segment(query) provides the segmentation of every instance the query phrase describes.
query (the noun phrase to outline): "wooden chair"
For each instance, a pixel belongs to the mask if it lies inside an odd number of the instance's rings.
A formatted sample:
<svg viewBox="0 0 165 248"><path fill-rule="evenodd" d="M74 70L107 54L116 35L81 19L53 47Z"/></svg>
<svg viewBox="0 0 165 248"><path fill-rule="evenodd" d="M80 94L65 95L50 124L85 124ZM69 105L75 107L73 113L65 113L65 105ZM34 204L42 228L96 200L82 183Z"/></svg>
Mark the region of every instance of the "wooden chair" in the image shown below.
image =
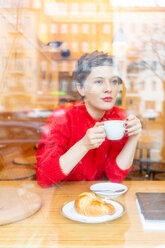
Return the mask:
<svg viewBox="0 0 165 248"><path fill-rule="evenodd" d="M160 151L160 143L150 136L146 135L142 135L139 140L137 147L139 154L139 172L142 176L142 172L145 171L146 171L146 177L149 181L151 179L151 175L152 175L152 179L154 179L156 173L161 173L165 172L165 167L163 172L162 167L161 170L159 165L161 164L161 158L158 156L153 156L153 152L156 151ZM159 167L156 170L156 166ZM146 165L144 168L144 164ZM153 166L154 164L154 168L152 168Z"/></svg>

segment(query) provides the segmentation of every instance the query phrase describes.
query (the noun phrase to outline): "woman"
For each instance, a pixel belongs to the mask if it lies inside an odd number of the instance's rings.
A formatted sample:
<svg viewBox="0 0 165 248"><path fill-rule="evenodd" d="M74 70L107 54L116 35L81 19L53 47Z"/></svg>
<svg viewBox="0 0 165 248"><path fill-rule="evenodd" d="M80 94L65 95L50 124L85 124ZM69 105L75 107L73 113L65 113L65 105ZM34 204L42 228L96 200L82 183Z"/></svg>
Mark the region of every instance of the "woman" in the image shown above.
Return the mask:
<svg viewBox="0 0 165 248"><path fill-rule="evenodd" d="M139 120L136 116L132 115L127 116L126 112L121 108L114 106L115 104L119 86L122 82L118 70L111 57L101 52L96 51L90 54L86 54L81 57L78 62L74 74L78 92L82 96L83 102L75 104L67 108L62 107L55 110L47 122L43 130L43 135L38 146L36 172L38 184L42 187L48 187L63 180L101 180L106 176L111 182L121 182L127 175L131 168L136 147L141 131L141 124ZM103 126L105 120L114 119L125 120L125 135L121 140L113 141L107 139L105 133Z"/></svg>

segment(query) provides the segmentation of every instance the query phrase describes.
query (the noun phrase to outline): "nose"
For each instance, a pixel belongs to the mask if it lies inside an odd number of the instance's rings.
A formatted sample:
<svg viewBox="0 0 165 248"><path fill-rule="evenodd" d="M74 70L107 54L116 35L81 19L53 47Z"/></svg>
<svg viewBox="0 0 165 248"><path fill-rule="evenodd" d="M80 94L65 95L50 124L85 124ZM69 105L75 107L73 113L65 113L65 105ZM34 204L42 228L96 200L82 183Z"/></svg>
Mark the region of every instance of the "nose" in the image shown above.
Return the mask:
<svg viewBox="0 0 165 248"><path fill-rule="evenodd" d="M112 90L112 86L110 82L109 81L108 79L105 83L104 90L106 92L111 92Z"/></svg>

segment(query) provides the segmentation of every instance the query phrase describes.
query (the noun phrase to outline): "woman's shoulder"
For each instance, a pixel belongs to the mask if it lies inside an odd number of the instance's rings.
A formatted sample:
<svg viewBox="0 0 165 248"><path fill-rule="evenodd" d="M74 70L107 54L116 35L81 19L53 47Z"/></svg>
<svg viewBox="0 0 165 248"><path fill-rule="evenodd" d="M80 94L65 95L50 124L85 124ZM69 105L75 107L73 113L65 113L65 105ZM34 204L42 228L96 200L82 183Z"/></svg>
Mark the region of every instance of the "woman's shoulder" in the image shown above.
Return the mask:
<svg viewBox="0 0 165 248"><path fill-rule="evenodd" d="M50 117L51 118L59 119L60 120L64 120L68 117L70 116L74 116L79 113L80 110L84 108L83 105L83 103L79 102L72 102L74 103L69 103L61 105L54 109Z"/></svg>
<svg viewBox="0 0 165 248"><path fill-rule="evenodd" d="M67 127L72 120L74 121L76 118L76 112L78 113L77 109L79 108L79 103L73 103L69 104L65 104L61 105L54 109L52 113L48 118L43 128L44 132L46 130L48 133L48 130L56 128L57 129L59 129L65 126Z"/></svg>

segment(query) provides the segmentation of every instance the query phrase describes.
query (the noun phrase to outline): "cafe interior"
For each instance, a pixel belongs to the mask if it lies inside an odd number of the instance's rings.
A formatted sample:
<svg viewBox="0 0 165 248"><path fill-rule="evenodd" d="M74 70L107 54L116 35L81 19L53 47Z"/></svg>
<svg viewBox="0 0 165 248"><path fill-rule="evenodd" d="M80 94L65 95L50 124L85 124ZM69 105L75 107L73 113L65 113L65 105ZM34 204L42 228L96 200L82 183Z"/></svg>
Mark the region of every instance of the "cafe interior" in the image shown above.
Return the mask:
<svg viewBox="0 0 165 248"><path fill-rule="evenodd" d="M165 2L160 0L124 0L0 0L0 53L1 57L0 70L0 211L0 247L85 247L132 247L157 247L161 248L165 247L165 238L162 230L143 230L136 203L136 192L165 193L165 187L165 32ZM90 186L100 182L63 182L44 190L36 183L36 154L39 141L42 135L42 127L55 108L62 106L70 106L74 103L82 100L77 92L72 75L77 60L85 53L90 53L96 50L102 51L114 57L119 67L123 77L123 82L120 86L116 101L116 105L126 110L127 114L134 114L141 120L142 130L135 153L132 169L122 183L128 191L114 199L125 207L121 217L95 225L80 220L68 219L62 208L67 202L74 200L81 192L90 191Z"/></svg>

